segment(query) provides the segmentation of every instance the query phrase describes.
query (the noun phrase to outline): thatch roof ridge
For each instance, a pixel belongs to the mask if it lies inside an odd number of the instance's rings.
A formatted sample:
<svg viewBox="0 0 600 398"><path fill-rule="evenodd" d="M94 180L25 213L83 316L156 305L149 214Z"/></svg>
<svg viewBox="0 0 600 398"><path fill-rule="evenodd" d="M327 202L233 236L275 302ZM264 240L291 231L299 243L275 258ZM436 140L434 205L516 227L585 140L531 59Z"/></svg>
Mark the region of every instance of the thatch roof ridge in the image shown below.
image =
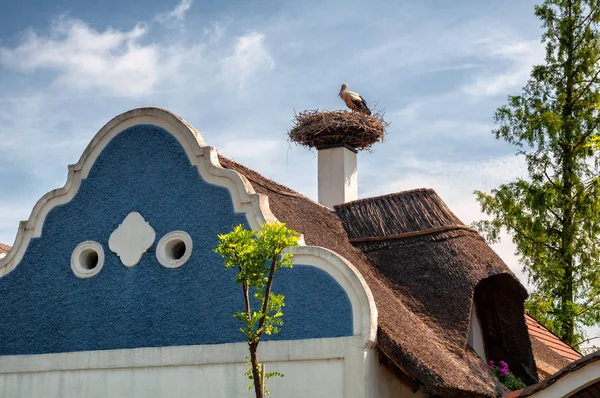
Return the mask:
<svg viewBox="0 0 600 398"><path fill-rule="evenodd" d="M358 199L341 204L334 206L337 208L346 207L358 204L365 202L371 202L376 199L384 199L390 197L409 195L409 194L425 192L430 193L435 193L435 189L423 187L421 188L417 188L406 190L375 196Z"/></svg>
<svg viewBox="0 0 600 398"><path fill-rule="evenodd" d="M465 226L462 222L447 206L433 189L418 189L359 200L335 206L336 213L343 222L351 240L378 237L386 237L408 233L451 226Z"/></svg>
<svg viewBox="0 0 600 398"><path fill-rule="evenodd" d="M464 342L456 343L457 339L449 339L442 325L437 325L426 312L413 311L414 303L408 304L412 299L405 294L383 273L369 259L359 248L352 245L340 218L329 209L268 179L258 173L220 156L222 166L239 172L249 180L257 192L268 196L270 208L275 217L303 235L307 244L324 247L337 253L352 263L361 274L372 291L378 311L378 348L403 369L409 376L425 386L430 392L447 396L495 397L502 388L499 384L489 373L483 361L470 350L465 348Z"/></svg>

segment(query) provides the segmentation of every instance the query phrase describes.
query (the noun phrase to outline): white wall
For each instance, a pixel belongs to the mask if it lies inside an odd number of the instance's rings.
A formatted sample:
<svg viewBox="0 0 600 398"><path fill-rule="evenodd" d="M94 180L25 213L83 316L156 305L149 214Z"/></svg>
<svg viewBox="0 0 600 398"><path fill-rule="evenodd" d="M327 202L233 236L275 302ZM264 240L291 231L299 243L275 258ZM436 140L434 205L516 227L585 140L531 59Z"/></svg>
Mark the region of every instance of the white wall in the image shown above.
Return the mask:
<svg viewBox="0 0 600 398"><path fill-rule="evenodd" d="M471 323L468 338L468 343L482 359L485 363L487 361L485 353L485 348L482 330L477 314L476 306L473 304L471 316Z"/></svg>
<svg viewBox="0 0 600 398"><path fill-rule="evenodd" d="M252 397L253 392L248 390L249 382L243 377L248 365L242 362L247 350L244 344L225 344L209 346L171 347L24 356L0 357L0 398L49 398L70 397L93 398L106 397L149 398L226 397ZM286 342L267 342L259 348L259 357L267 361L267 371L278 371L285 374L284 378L271 378L267 384L273 397L382 398L425 398L422 389L413 394L410 387L379 363L378 353L374 348L366 349L357 337Z"/></svg>
<svg viewBox="0 0 600 398"><path fill-rule="evenodd" d="M254 391L248 391L249 382L242 376L247 368L246 364L220 364L214 365L175 366L135 368L78 370L4 374L0 375L0 398L20 398L37 397L52 398L67 397L90 398L118 397L137 398L240 397L253 397ZM267 371L276 370L285 374L284 378L272 378L266 383L274 397L309 397L344 398L344 385L343 380L344 360L278 362L267 365Z"/></svg>
<svg viewBox="0 0 600 398"><path fill-rule="evenodd" d="M358 195L357 170L357 154L354 152L344 147L339 147L335 148L318 150L318 200L320 204L329 207L351 201L356 200Z"/></svg>
<svg viewBox="0 0 600 398"><path fill-rule="evenodd" d="M0 356L0 397L183 397L200 396L215 397L252 396L247 391L247 382L243 375L246 365L243 361L248 354L245 342L181 347L157 347L34 355ZM365 281L352 264L334 252L319 247L303 246L292 249L297 263L318 267L330 274L344 288L352 305L353 336L335 338L263 342L259 348L259 358L286 374L284 380L272 380L273 396L299 397L365 398L368 381L365 367L368 348L374 344L377 328L377 310L371 293ZM38 201L29 220L21 225L13 249L0 263L0 276L6 275L19 264L31 239L40 236L46 215L55 207L71 200L78 191L82 179L86 178L99 154L123 129L139 124L152 124L166 129L179 141L205 181L228 189L236 212L245 213L251 228L258 229L262 223L276 221L268 206L267 197L255 193L248 181L236 172L220 166L216 149L206 146L199 134L179 117L161 109L142 108L127 112L114 118L98 132L76 165L69 166L69 175L64 187L50 192ZM356 192L356 157L341 151L342 170L344 174L336 180L344 184L344 192Z"/></svg>
<svg viewBox="0 0 600 398"><path fill-rule="evenodd" d="M422 386L418 391L413 393L411 387L397 378L396 376L379 363L379 353L374 349L367 351L367 364L366 368L367 382L367 398L424 398L428 396L423 392Z"/></svg>
<svg viewBox="0 0 600 398"><path fill-rule="evenodd" d="M76 352L68 353L0 357L0 397L135 397L164 398L201 396L212 397L252 397L247 391L248 383L244 376L247 366L243 359L248 355L247 344L243 343L207 345L146 348ZM269 385L274 397L325 397L364 398L367 390L365 342L362 336L336 338L262 342L259 348L259 359L268 363L267 371L280 371L286 375L283 379L270 379Z"/></svg>

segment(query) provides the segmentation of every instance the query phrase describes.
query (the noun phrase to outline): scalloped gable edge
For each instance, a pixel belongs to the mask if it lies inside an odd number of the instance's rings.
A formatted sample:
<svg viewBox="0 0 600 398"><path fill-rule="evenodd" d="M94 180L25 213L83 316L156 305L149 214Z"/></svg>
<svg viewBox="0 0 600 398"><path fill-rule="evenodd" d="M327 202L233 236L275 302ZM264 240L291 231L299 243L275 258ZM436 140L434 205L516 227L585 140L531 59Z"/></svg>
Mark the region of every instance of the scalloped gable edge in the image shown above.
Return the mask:
<svg viewBox="0 0 600 398"><path fill-rule="evenodd" d="M46 216L55 207L69 202L78 192L82 180L86 178L99 155L113 138L127 128L141 124L150 124L163 128L175 137L184 149L192 164L196 166L201 177L209 183L226 188L230 192L235 212L245 214L251 228L257 231L262 223L278 221L270 210L267 196L256 193L251 184L246 177L236 171L224 168L219 163L217 149L207 146L198 131L180 117L165 109L147 107L130 110L115 117L102 127L87 146L77 163L68 167L67 181L63 187L49 192L42 196L35 205L28 220L20 222L14 245L4 258L0 259L0 278L12 271L20 263L32 239L40 237ZM354 266L340 255L324 248L313 246L306 246L301 235L300 246L293 249L295 263L315 266L329 273L346 291L352 304L354 331L354 335L363 335L371 346L375 343L377 327L377 311L372 294L366 282Z"/></svg>

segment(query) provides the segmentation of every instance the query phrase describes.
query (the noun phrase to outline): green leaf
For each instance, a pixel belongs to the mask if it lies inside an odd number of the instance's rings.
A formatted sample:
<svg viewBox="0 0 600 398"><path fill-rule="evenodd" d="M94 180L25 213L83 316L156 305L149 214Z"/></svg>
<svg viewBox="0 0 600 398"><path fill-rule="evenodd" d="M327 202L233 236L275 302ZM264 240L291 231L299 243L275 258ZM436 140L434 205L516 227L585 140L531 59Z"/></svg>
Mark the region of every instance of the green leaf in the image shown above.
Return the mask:
<svg viewBox="0 0 600 398"><path fill-rule="evenodd" d="M568 343L575 346L583 339L582 326L598 326L600 322L600 256L600 140L600 36L600 8L596 0L546 0L534 9L545 30L541 38L546 47L545 63L533 67L529 78L519 95L510 95L506 104L498 108L494 116L497 126L492 132L495 137L515 146L517 155L526 165L527 178L516 178L487 192L475 191L475 197L487 219L471 224L490 243L497 243L503 232L508 232L514 244L519 261L533 288L527 307L529 313Z"/></svg>
<svg viewBox="0 0 600 398"><path fill-rule="evenodd" d="M241 225L236 226L230 233L218 235L219 244L214 251L222 257L226 268L237 270L235 283L241 287L241 294L244 300L247 294L249 308L241 308L239 312L234 313L233 317L245 325L238 329L246 335L249 346L258 344L263 333L269 335L278 333L283 325L283 313L282 309L285 305L285 296L268 290L279 269L292 267L293 255L285 250L299 245L299 234L285 227L283 223L276 222L271 224L264 223L259 231L253 231L247 230ZM254 380L252 366L244 374L248 379L253 381L249 388L260 381ZM276 376L283 377L279 372L265 373L265 379ZM269 392L265 387L265 393Z"/></svg>

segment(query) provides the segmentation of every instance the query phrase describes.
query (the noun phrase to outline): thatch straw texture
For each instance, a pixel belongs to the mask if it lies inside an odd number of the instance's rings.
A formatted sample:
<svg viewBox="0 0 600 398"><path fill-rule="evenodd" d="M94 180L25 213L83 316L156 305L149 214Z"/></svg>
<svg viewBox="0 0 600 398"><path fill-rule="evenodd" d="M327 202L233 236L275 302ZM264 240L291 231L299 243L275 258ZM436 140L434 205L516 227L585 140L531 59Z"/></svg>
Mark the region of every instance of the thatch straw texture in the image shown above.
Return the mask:
<svg viewBox="0 0 600 398"><path fill-rule="evenodd" d="M367 237L386 236L401 234L437 228L445 226L463 224L458 219L441 200L435 200L437 196L432 195L433 191L429 189L416 189L403 192L401 196L393 194L354 201L350 206L343 205L336 207L336 213L344 223L350 240Z"/></svg>
<svg viewBox="0 0 600 398"><path fill-rule="evenodd" d="M527 383L537 382L537 376L523 313L523 303L527 296L526 290L496 254L475 231L469 229L453 214L433 190L421 189L357 201L335 207L349 235L350 240L365 253L373 265L394 287L402 295L412 311L423 316L431 328L439 328L453 347L465 347L470 324L470 315L475 297L480 321L489 334L486 345L490 359L503 360L511 364L511 369Z"/></svg>
<svg viewBox="0 0 600 398"><path fill-rule="evenodd" d="M307 244L324 247L342 255L356 267L371 289L378 309L378 348L405 372L409 378L424 386L431 394L449 397L496 397L506 391L488 371L485 365L472 349L466 345L474 289L480 281L491 275L506 275L509 280L507 293L514 294L514 305L508 306L514 328L509 330L502 324L502 331L513 334L506 339L506 345L515 345L515 350L521 350L519 374L536 374L529 341L523 318L523 302L525 291L503 263L475 232L458 229L437 234L412 237L410 241L395 239L404 246L398 247L394 245L369 251L371 245L380 248L381 242L351 245L348 234L354 238L368 235L412 231L419 228L457 222L456 218L441 201L428 195L431 200L419 202L405 198L410 210L406 210L396 201L397 217L385 218L386 209L373 209L364 213L366 217L350 217L354 209L347 209L347 214L338 216L319 204L240 165L224 158L219 158L223 167L236 170L247 178L257 192L268 196L271 210L278 219L303 235ZM402 214L412 213L414 217L409 221L397 219ZM363 226L352 233L352 223ZM358 215L365 210L360 206L354 206ZM383 220L372 213L380 210ZM518 361L515 357L512 365L517 366ZM373 220L373 225L368 225L368 219ZM529 382L538 380L530 377Z"/></svg>
<svg viewBox="0 0 600 398"><path fill-rule="evenodd" d="M302 146L313 148L335 145L347 145L358 150L369 149L376 142L383 142L388 124L384 121L382 112L368 115L359 112L307 110L302 112L295 114L291 129L288 133L290 140Z"/></svg>

